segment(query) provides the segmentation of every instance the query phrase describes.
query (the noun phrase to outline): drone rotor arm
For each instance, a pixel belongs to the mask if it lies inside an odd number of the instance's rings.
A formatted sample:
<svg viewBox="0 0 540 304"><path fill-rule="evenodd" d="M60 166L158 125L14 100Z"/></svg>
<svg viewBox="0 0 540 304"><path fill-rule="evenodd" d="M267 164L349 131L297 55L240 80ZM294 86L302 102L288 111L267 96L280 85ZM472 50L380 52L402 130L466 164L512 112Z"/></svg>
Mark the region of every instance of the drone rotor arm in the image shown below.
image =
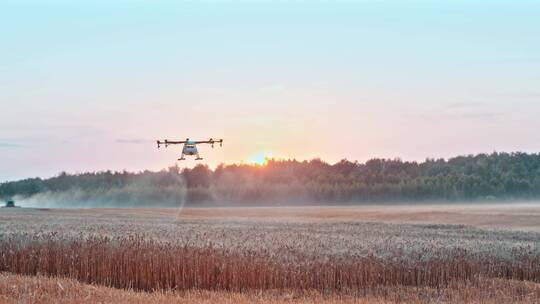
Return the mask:
<svg viewBox="0 0 540 304"><path fill-rule="evenodd" d="M196 141L195 144L213 144L218 143L222 144L223 140L224 139L212 139L211 137L211 139L204 141Z"/></svg>
<svg viewBox="0 0 540 304"><path fill-rule="evenodd" d="M161 140L157 140L157 144L159 149L161 145L165 145L166 148L169 145L181 144L185 144L187 142L185 141L170 141L166 139L162 141Z"/></svg>

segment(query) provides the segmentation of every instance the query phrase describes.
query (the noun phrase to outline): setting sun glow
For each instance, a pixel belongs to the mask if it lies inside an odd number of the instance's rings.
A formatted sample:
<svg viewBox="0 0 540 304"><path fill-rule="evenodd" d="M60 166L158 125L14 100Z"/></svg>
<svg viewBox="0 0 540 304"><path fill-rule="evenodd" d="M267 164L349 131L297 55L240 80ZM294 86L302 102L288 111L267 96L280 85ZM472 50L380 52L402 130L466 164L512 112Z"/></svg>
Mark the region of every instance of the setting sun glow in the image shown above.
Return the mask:
<svg viewBox="0 0 540 304"><path fill-rule="evenodd" d="M269 159L273 158L271 153L262 152L254 156L250 159L250 162L257 165L261 165L262 166L267 164Z"/></svg>

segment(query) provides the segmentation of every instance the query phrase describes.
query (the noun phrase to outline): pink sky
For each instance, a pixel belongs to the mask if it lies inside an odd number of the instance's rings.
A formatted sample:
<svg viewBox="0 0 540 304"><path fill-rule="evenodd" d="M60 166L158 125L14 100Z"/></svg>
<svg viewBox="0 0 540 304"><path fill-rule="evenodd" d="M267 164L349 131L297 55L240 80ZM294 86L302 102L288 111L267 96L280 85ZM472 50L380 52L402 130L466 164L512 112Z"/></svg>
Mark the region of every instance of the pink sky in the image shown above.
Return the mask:
<svg viewBox="0 0 540 304"><path fill-rule="evenodd" d="M498 151L540 151L540 89L540 41L538 37L540 5L527 1L488 5L477 1L440 1L429 3L391 1L288 3L211 3L185 2L125 4L105 2L63 4L45 2L0 3L0 34L4 39L0 59L0 181L35 176L51 176L61 171L128 170L160 169L175 164L181 147L157 150L154 141L158 139L194 139L223 138L226 142L222 149L200 148L206 164L249 162L262 155L284 158L309 159L317 156L332 163L344 158L362 161L376 157L422 160L428 157L449 157L463 154ZM179 164L193 166L193 160Z"/></svg>

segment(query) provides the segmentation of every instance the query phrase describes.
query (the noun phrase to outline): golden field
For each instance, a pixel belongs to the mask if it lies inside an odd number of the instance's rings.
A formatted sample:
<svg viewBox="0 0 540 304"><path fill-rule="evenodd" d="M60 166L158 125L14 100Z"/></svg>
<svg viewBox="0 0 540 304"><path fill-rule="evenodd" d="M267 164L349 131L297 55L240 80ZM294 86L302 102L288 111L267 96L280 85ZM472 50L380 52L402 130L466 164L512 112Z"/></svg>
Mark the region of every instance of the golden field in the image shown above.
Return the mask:
<svg viewBox="0 0 540 304"><path fill-rule="evenodd" d="M211 303L240 304L257 303L266 304L289 303L324 303L328 304L343 303L373 304L408 303L414 304L429 303L481 303L485 304L538 303L538 297L540 293L540 285L532 283L500 280L482 280L479 285L463 284L454 284L444 289L403 287L381 287L355 296L339 294L323 294L313 291L273 291L240 293L236 292L193 290L181 292L138 292L131 290L125 290L81 283L75 280L60 278L51 278L39 276L25 276L0 273L0 302L5 303L37 303L41 304L50 303L129 303Z"/></svg>
<svg viewBox="0 0 540 304"><path fill-rule="evenodd" d="M1 209L0 214L0 271L5 271L1 294L7 302L49 302L59 295L52 286L62 286L66 299L81 292L90 292L89 300L101 299L105 302L117 302L120 297L129 302L262 302L283 302L432 303L496 303L513 302L536 303L540 298L540 292L536 283L540 281L540 233L536 231L537 214L540 209L533 204L515 204L511 208L507 205L455 205L332 207L128 209ZM18 273L32 276L19 276L7 273Z"/></svg>

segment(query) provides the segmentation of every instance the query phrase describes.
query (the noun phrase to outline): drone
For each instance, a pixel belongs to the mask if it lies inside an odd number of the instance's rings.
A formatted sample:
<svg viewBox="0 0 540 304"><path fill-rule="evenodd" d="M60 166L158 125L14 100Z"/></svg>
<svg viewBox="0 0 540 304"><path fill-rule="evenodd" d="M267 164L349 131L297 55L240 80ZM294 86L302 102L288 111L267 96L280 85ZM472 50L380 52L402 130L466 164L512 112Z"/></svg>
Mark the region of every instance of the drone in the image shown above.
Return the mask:
<svg viewBox="0 0 540 304"><path fill-rule="evenodd" d="M166 139L163 141L157 140L157 146L159 149L161 145L165 145L166 148L168 145L183 144L183 147L181 157L177 160L186 160L185 155L191 156L195 155L196 156L195 160L202 160L198 152L196 145L199 144L211 144L212 148L214 148L214 144L219 143L221 148L223 144L223 139L219 139L215 140L211 138L205 141L193 141L188 138L184 141L171 141Z"/></svg>

